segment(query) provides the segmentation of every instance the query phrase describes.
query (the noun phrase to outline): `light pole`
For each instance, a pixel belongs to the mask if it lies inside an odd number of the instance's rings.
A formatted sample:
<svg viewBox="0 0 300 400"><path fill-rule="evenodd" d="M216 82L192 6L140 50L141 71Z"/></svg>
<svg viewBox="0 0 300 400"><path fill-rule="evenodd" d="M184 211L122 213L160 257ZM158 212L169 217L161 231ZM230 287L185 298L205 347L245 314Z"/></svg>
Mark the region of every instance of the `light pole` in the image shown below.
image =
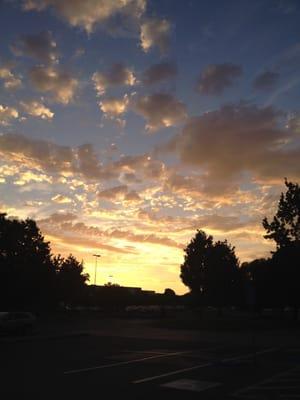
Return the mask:
<svg viewBox="0 0 300 400"><path fill-rule="evenodd" d="M95 258L95 266L94 281L94 285L96 286L97 269L97 259L102 256L99 254L93 254L93 255Z"/></svg>

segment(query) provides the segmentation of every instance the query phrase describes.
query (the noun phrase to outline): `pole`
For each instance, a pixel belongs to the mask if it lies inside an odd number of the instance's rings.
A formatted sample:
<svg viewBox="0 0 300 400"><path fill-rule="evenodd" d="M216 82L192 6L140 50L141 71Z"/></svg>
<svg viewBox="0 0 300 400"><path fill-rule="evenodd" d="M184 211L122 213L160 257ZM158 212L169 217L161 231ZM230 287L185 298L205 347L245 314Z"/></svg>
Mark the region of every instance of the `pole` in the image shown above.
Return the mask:
<svg viewBox="0 0 300 400"><path fill-rule="evenodd" d="M94 280L94 285L96 286L97 270L97 259L102 256L99 254L93 254L93 255L95 258L95 265Z"/></svg>

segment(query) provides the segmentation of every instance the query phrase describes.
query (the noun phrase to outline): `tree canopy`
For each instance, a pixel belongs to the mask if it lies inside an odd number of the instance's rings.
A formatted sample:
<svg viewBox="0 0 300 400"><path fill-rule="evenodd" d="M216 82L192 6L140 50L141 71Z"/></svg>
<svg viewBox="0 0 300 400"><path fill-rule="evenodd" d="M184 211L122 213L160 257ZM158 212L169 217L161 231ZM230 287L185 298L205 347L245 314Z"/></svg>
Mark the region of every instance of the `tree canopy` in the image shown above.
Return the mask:
<svg viewBox="0 0 300 400"><path fill-rule="evenodd" d="M31 219L21 220L14 218L7 218L6 214L0 214L0 298L1 306L5 308L22 308L51 307L59 301L69 302L74 300L82 291L89 276L83 273L83 265L76 260L76 258L71 255L66 259L60 256L54 257L51 252L50 243L45 240L40 231L35 221Z"/></svg>
<svg viewBox="0 0 300 400"><path fill-rule="evenodd" d="M236 287L238 279L238 269L239 263L235 253L235 249L226 241L221 241L213 242L213 237L206 234L203 230L198 230L185 250L184 262L181 266L181 272L180 276L184 284L188 286L193 295L195 295L203 302L215 305L219 307L234 302L233 296L236 291Z"/></svg>
<svg viewBox="0 0 300 400"><path fill-rule="evenodd" d="M263 226L267 232L264 238L275 240L278 249L289 245L294 242L300 242L300 188L298 184L290 182L285 178L285 184L287 188L286 193L281 193L277 211L271 222L266 218L263 219Z"/></svg>

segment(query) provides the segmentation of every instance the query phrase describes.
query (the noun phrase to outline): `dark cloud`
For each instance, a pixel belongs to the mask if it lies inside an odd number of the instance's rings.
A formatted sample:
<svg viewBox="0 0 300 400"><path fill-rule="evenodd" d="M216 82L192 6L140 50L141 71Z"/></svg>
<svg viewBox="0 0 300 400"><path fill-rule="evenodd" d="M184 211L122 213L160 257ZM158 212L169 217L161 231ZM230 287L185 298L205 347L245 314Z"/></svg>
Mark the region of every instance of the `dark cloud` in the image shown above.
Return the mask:
<svg viewBox="0 0 300 400"><path fill-rule="evenodd" d="M225 63L223 64L212 64L207 66L200 75L197 85L197 89L201 94L208 95L217 95L222 94L225 89L232 86L237 78L239 78L242 74L242 66L229 63Z"/></svg>
<svg viewBox="0 0 300 400"><path fill-rule="evenodd" d="M150 131L155 131L161 128L168 127L176 125L184 120L187 116L187 112L186 107L183 103L176 99L173 95L164 93L156 93L151 95L139 97L134 105L134 110L145 118L147 122L146 128Z"/></svg>
<svg viewBox="0 0 300 400"><path fill-rule="evenodd" d="M227 105L215 111L208 112L199 117L190 118L180 134L168 143L169 150L177 152L182 163L199 168L202 173L202 180L201 191L216 193L225 193L229 190L236 190L247 175L256 180L281 180L285 176L296 178L300 176L300 165L298 161L300 154L300 146L289 146L295 140L295 133L284 127L284 116L282 112L275 110L271 107L259 108L255 105L243 104L237 105Z"/></svg>
<svg viewBox="0 0 300 400"><path fill-rule="evenodd" d="M134 86L136 79L133 70L120 63L112 65L111 69L103 72L99 71L95 72L92 76L92 80L94 84L95 89L99 96L104 94L109 87L114 86Z"/></svg>
<svg viewBox="0 0 300 400"><path fill-rule="evenodd" d="M264 71L264 72L258 75L253 82L253 87L258 90L269 90L274 88L279 79L279 73L272 71Z"/></svg>
<svg viewBox="0 0 300 400"><path fill-rule="evenodd" d="M167 62L156 64L155 64L151 66L144 72L142 80L144 84L149 85L150 85L173 78L177 75L177 68L175 64Z"/></svg>
<svg viewBox="0 0 300 400"><path fill-rule="evenodd" d="M127 185L121 185L103 190L98 193L98 198L103 199L111 201L119 201L136 202L141 200L140 196L138 194L135 190L130 190Z"/></svg>
<svg viewBox="0 0 300 400"><path fill-rule="evenodd" d="M23 55L29 56L37 59L45 63L53 63L58 61L58 56L57 45L55 41L52 36L52 33L48 31L44 31L37 34L31 35L24 35L12 46L12 50L14 54L18 56Z"/></svg>
<svg viewBox="0 0 300 400"><path fill-rule="evenodd" d="M102 199L113 201L113 200L117 200L124 199L125 196L128 192L128 186L126 185L120 185L114 187L103 190L98 193L98 197Z"/></svg>
<svg viewBox="0 0 300 400"><path fill-rule="evenodd" d="M70 72L57 67L51 66L36 66L31 69L29 74L31 81L33 85L38 91L43 92L47 92L52 94L53 100L57 101L58 103L67 104L73 100L77 88L79 83L77 79L72 76Z"/></svg>

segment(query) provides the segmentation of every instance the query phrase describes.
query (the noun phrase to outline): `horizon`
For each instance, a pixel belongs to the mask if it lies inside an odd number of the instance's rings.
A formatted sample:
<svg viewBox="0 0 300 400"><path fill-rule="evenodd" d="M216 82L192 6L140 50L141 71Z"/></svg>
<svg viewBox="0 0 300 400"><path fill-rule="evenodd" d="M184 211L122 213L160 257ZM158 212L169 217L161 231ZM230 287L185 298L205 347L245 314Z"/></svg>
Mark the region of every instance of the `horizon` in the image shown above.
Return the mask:
<svg viewBox="0 0 300 400"><path fill-rule="evenodd" d="M85 1L85 6L72 4L66 0L7 0L0 4L0 179L0 211L13 217L34 219L54 253L66 256L70 253L84 262L85 270L90 276L90 284L94 283L95 253L100 254L97 271L97 286L109 282L161 292L170 287L180 296L188 291L179 278L180 266L184 260L184 250L199 228L219 240L226 239L232 244L241 263L269 255L276 245L263 237L262 219L274 215L281 192L285 192L284 179L299 182L300 172L300 90L300 4L296 1L233 1L189 2L165 0Z"/></svg>

